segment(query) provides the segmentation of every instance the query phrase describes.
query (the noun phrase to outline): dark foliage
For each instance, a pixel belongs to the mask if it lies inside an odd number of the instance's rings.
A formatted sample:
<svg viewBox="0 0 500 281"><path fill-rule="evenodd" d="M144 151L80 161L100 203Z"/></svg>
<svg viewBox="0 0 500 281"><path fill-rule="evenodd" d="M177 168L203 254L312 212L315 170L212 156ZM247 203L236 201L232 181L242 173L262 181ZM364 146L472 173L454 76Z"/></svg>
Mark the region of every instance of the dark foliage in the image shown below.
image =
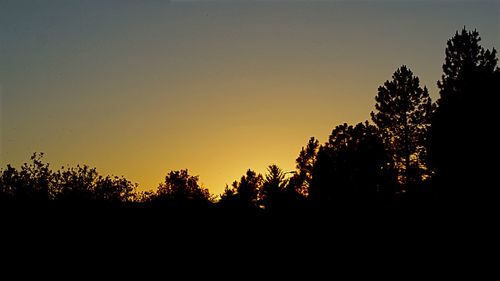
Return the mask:
<svg viewBox="0 0 500 281"><path fill-rule="evenodd" d="M496 50L485 50L479 43L481 39L477 31L468 31L464 28L461 32L457 32L447 43L446 54L442 77L438 84L440 91L440 97L438 101L438 107L432 119L430 152L432 167L435 171L434 186L441 199L459 202L478 200L498 200L497 181L495 174L495 160L499 153L496 129L499 123L498 110L500 87L500 71L497 66Z"/></svg>
<svg viewBox="0 0 500 281"><path fill-rule="evenodd" d="M231 207L237 209L241 211L255 211L259 206L258 202L258 198L259 192L261 188L263 180L262 175L258 174L253 171L249 169L239 182L234 181L231 188L226 187L225 192L222 194L219 205L226 207Z"/></svg>
<svg viewBox="0 0 500 281"><path fill-rule="evenodd" d="M388 193L391 186L390 167L390 158L385 149L376 127L365 122L352 126L345 124L337 126L329 137L329 141L320 147L313 173L313 180L309 192L311 201L320 206L326 206L348 200L358 200L374 199Z"/></svg>
<svg viewBox="0 0 500 281"><path fill-rule="evenodd" d="M306 147L302 147L299 156L296 160L296 164L297 172L292 179L296 192L303 195L307 195L312 181L313 175L313 169L316 162L319 146L319 141L312 137L311 137Z"/></svg>
<svg viewBox="0 0 500 281"><path fill-rule="evenodd" d="M268 168L268 172L265 176L262 186L260 194L260 199L261 205L264 209L272 211L275 210L283 209L287 201L287 195L286 191L287 181L285 178L285 173L276 165L270 165Z"/></svg>
<svg viewBox="0 0 500 281"><path fill-rule="evenodd" d="M134 200L136 186L126 179L122 177L100 176L95 168L91 168L85 165L74 168L62 168L61 170L53 171L49 168L49 164L42 163L43 153L35 154L31 158L31 164L25 163L19 171L9 165L6 169L2 171L0 181L0 197L2 201L31 202L43 202L51 200L61 202L76 203L81 202L98 201L111 203L130 202Z"/></svg>
<svg viewBox="0 0 500 281"><path fill-rule="evenodd" d="M422 89L419 84L419 78L413 75L412 71L403 65L394 73L391 81L386 81L383 86L379 87L376 99L376 107L377 113L371 112L372 121L378 126L380 134L384 141L386 148L392 157L395 168L398 172L398 177L399 181L402 185L402 191L408 191L413 187L422 183L422 181L430 176L426 163L427 147L427 133L430 123L433 106L426 87Z"/></svg>
<svg viewBox="0 0 500 281"><path fill-rule="evenodd" d="M211 197L208 189L200 187L198 183L198 177L189 175L188 170L182 170L178 171L172 171L165 177L165 181L159 185L156 194L153 195L150 200L155 204L161 203L171 207L181 208L192 207L196 207L196 208L209 206L211 202Z"/></svg>

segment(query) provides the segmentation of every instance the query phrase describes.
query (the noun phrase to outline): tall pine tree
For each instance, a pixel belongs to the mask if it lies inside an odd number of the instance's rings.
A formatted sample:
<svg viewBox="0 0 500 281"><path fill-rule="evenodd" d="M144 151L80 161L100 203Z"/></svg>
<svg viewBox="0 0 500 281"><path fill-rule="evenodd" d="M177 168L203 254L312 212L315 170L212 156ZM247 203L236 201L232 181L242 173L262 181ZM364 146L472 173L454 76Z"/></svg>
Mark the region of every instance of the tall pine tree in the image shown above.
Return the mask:
<svg viewBox="0 0 500 281"><path fill-rule="evenodd" d="M500 72L497 66L496 49L488 50L483 48L479 43L481 39L477 31L468 31L464 28L461 32L457 32L447 43L442 79L437 83L440 90L440 97L437 102L438 106L432 120L430 154L431 163L436 173L435 180L435 186L441 196L447 198L469 200L473 198L494 198L491 193L499 193L492 186L496 179L496 172L490 160L498 157L498 146L496 134L499 122L498 111L500 88Z"/></svg>
<svg viewBox="0 0 500 281"><path fill-rule="evenodd" d="M373 121L378 127L383 136L386 147L392 156L395 167L398 172L399 183L403 184L405 190L422 181L428 174L425 161L426 151L426 139L427 131L430 125L430 120L433 106L426 87L421 88L418 77L414 76L411 70L403 65L393 74L391 81L386 81L383 86L379 87L376 99L376 107L377 113L372 112L371 115Z"/></svg>

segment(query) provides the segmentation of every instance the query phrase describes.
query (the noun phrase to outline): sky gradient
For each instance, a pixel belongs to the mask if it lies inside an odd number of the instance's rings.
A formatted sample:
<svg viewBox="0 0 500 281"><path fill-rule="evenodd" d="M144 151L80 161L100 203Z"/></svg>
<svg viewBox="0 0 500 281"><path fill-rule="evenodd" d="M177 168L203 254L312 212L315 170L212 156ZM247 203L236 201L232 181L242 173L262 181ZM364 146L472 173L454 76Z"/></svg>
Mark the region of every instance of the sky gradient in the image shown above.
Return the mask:
<svg viewBox="0 0 500 281"><path fill-rule="evenodd" d="M446 42L462 26L480 31L483 47L500 47L500 1L355 1L351 2L335 1L169 1L0 1L0 165L12 164L17 166L26 161L33 152L45 152L46 159L56 169L63 165L89 164L105 174L123 175L145 190L156 188L168 171L186 168L216 195L251 168L262 173L269 164L277 164L285 170L292 170L301 147L314 135L323 143L335 126L345 122L354 124L369 119L377 89L400 65L407 64L429 89L432 97L438 97L436 82L440 77Z"/></svg>

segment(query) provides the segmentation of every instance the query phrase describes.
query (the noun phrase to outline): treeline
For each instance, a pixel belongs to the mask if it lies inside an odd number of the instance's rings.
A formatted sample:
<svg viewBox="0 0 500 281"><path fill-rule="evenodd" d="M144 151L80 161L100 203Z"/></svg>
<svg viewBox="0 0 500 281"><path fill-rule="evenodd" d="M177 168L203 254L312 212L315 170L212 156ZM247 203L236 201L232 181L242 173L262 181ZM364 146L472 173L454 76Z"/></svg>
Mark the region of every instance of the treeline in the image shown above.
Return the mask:
<svg viewBox="0 0 500 281"><path fill-rule="evenodd" d="M276 212L309 209L326 209L348 204L391 204L395 202L436 202L445 204L472 204L495 203L498 198L496 170L499 143L497 139L500 84L500 76L495 49L489 50L482 48L478 31L469 31L464 28L447 41L442 77L438 82L440 98L433 103L426 87L421 85L418 77L405 64L397 69L391 78L379 87L375 100L375 111L371 113L371 121L352 125L344 124L335 127L326 143L321 144L313 136L302 149L296 161L296 170L287 173L275 165L270 165L265 176L249 170L219 196L212 195L198 183L198 177L189 174L187 170L171 171L155 191L139 192L136 185L123 177L102 176L93 168L86 166L63 168L54 171L42 158L43 154L33 154L30 162L17 169L9 165L0 171L0 202L5 205L32 204L111 205L187 209L211 208L234 211Z"/></svg>

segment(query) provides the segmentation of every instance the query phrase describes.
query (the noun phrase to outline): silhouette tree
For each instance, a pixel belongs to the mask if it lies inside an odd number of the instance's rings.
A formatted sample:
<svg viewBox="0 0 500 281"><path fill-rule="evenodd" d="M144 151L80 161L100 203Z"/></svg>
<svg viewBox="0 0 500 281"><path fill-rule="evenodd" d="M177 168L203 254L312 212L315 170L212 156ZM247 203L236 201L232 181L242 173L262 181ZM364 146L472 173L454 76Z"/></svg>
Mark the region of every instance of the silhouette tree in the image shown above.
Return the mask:
<svg viewBox="0 0 500 281"><path fill-rule="evenodd" d="M152 190L149 190L145 191L136 191L134 192L132 201L136 203L142 204L145 205L151 203L152 200L155 195L155 192Z"/></svg>
<svg viewBox="0 0 500 281"><path fill-rule="evenodd" d="M165 179L164 183L160 183L156 193L152 198L153 202L165 204L166 206L173 207L207 207L211 202L211 196L208 189L199 186L198 181L199 180L198 176L189 176L188 169L178 171L173 171L169 172Z"/></svg>
<svg viewBox="0 0 500 281"><path fill-rule="evenodd" d="M234 181L231 188L226 187L225 191L221 196L220 205L227 207L234 208L246 211L258 208L258 198L259 192L261 188L263 180L262 175L256 173L252 170L248 169L245 175L241 177L240 182Z"/></svg>
<svg viewBox="0 0 500 281"><path fill-rule="evenodd" d="M347 200L374 198L386 191L390 186L390 171L387 167L391 160L384 148L383 142L379 135L376 127L365 122L352 126L345 124L337 126L332 132L327 143L321 146L319 150L309 193L312 202L321 207L329 206L333 203Z"/></svg>
<svg viewBox="0 0 500 281"><path fill-rule="evenodd" d="M312 181L313 168L314 168L319 147L319 141L312 137L311 137L308 142L305 148L303 146L300 152L299 156L296 160L296 164L297 172L292 178L290 182L295 190L298 194L307 195L308 190Z"/></svg>
<svg viewBox="0 0 500 281"><path fill-rule="evenodd" d="M54 191L55 199L65 201L80 202L89 201L94 199L94 189L98 176L97 170L86 165L80 166L78 164L76 168L68 168L56 171L54 175L55 184Z"/></svg>
<svg viewBox="0 0 500 281"><path fill-rule="evenodd" d="M464 99L472 100L471 97L464 96L464 89L467 89L469 81L477 71L482 71L482 74L492 74L498 71L497 64L496 51L493 47L492 51L483 48L479 43L481 39L477 31L467 31L464 26L460 34L458 30L453 37L447 41L447 47L445 51L445 62L442 67L443 73L441 80L437 82L440 92L440 97L437 102L440 106L449 103L457 102L457 100Z"/></svg>
<svg viewBox="0 0 500 281"><path fill-rule="evenodd" d="M479 43L481 39L477 31L467 31L464 26L462 31L455 34L447 43L442 79L437 83L440 90L440 97L437 102L438 106L432 119L432 127L430 133L430 158L432 165L436 172L434 183L441 197L446 197L453 200L459 198L463 199L498 198L498 192L491 184L496 181L495 170L490 163L492 158L498 156L498 146L495 134L499 119L497 114L499 101L498 95L500 91L500 72L497 65L496 49L486 50Z"/></svg>
<svg viewBox="0 0 500 281"><path fill-rule="evenodd" d="M43 163L43 153L35 153L30 157L31 163L24 163L21 167L20 171L8 165L6 170L2 171L2 175L0 178L0 198L4 200L29 201L37 201L39 202L51 199L52 176L52 172L49 168L49 164Z"/></svg>
<svg viewBox="0 0 500 281"><path fill-rule="evenodd" d="M15 190L17 186L18 178L18 174L17 170L10 165L7 165L6 169L1 169L0 172L1 177L0 178L0 202L4 202L13 200L14 198Z"/></svg>
<svg viewBox="0 0 500 281"><path fill-rule="evenodd" d="M284 207L287 199L286 187L288 182L285 178L284 172L276 165L270 165L267 170L268 170L260 190L260 198L261 204L264 208L264 209L273 211Z"/></svg>
<svg viewBox="0 0 500 281"><path fill-rule="evenodd" d="M63 168L54 172L49 169L49 164L43 163L43 153L36 153L31 156L31 163L22 165L20 171L8 165L6 170L3 170L0 177L0 199L5 200L28 201L46 201L54 199L61 201L81 202L86 201L96 200L104 202L128 202L133 200L135 187L132 183L123 177L100 176L95 168L91 168L85 165L74 168Z"/></svg>
<svg viewBox="0 0 500 281"><path fill-rule="evenodd" d="M413 75L412 71L403 64L393 75L391 81L386 81L383 86L379 87L376 99L376 107L377 113L372 112L371 115L373 121L378 127L383 136L386 147L392 156L398 172L399 180L404 186L404 191L418 183L430 175L425 162L427 150L427 132L430 125L430 120L433 109L433 106L426 87L422 89L419 84L419 78Z"/></svg>
<svg viewBox="0 0 500 281"><path fill-rule="evenodd" d="M94 198L99 201L116 203L121 202L130 202L134 201L137 197L135 191L137 187L137 184L134 184L130 181L123 177L121 177L113 176L115 177L107 176L104 177L99 175L96 182L93 192L94 194Z"/></svg>
<svg viewBox="0 0 500 281"><path fill-rule="evenodd" d="M237 203L236 189L235 185L237 186L236 182L237 181L233 182L233 186L231 188L226 184L224 191L220 196L220 200L218 201L218 205L223 207L226 208L235 208Z"/></svg>
<svg viewBox="0 0 500 281"><path fill-rule="evenodd" d="M83 203L89 201L97 201L110 203L129 202L133 201L136 186L124 177L110 176L105 176L99 175L96 168L92 168L86 165L77 165L76 167L64 168L53 173L53 185L51 189L54 197L57 200Z"/></svg>

